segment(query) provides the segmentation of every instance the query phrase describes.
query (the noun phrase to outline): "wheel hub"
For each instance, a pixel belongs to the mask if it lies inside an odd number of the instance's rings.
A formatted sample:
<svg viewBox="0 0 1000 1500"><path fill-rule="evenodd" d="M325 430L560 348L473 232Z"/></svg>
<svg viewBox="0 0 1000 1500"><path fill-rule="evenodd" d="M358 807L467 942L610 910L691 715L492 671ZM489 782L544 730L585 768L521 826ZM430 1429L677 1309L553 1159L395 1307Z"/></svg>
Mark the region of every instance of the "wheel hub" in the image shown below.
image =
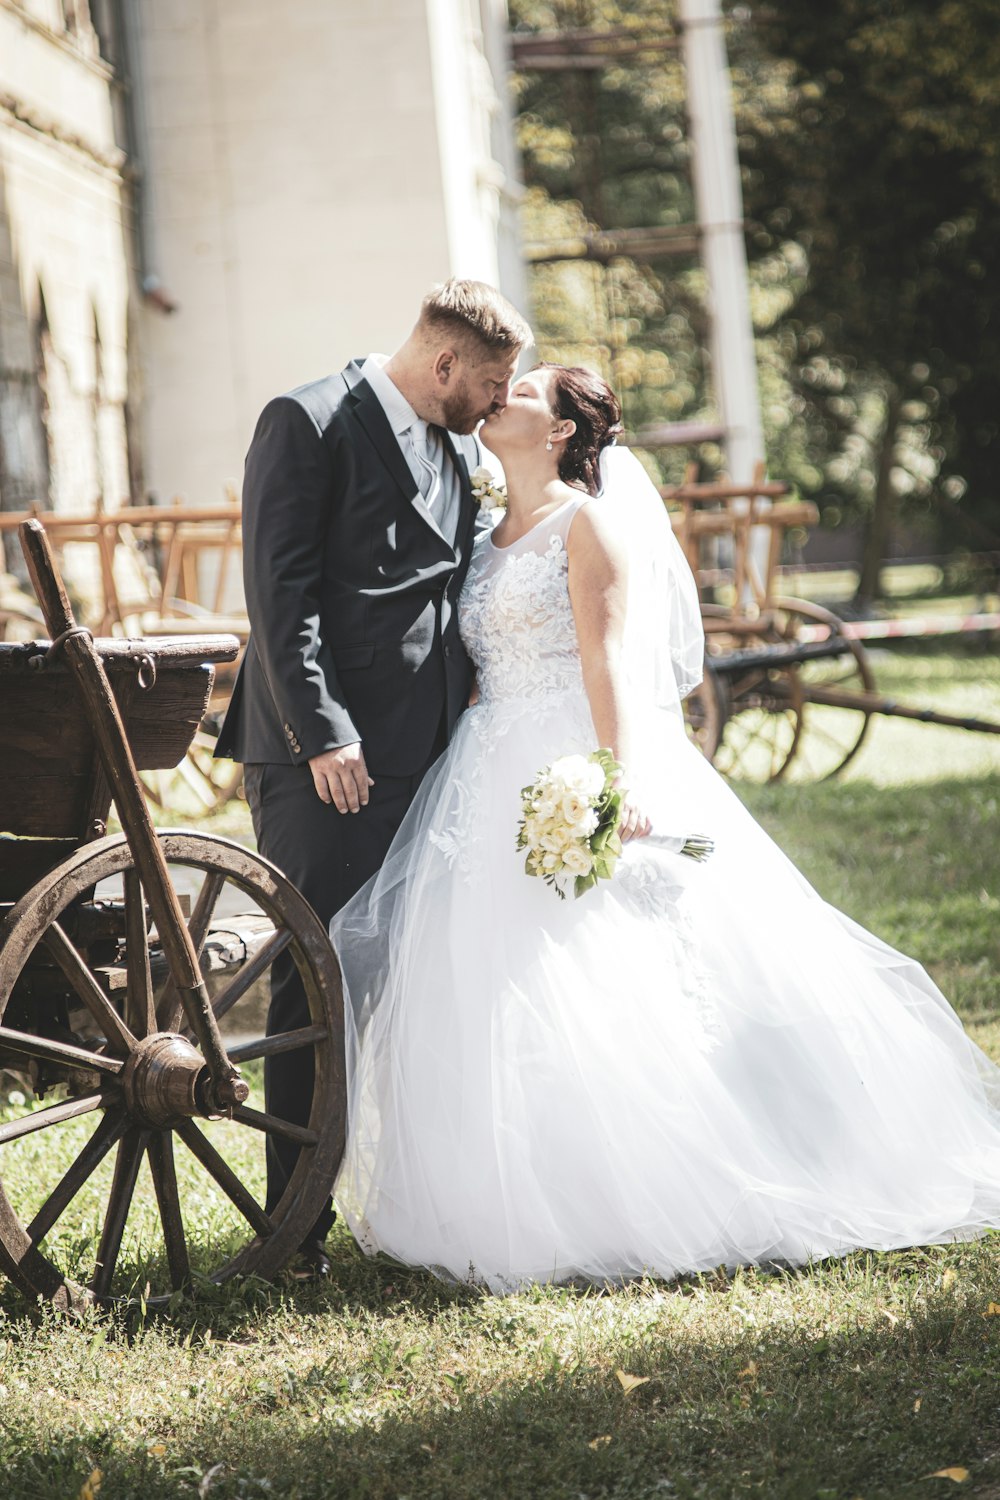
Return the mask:
<svg viewBox="0 0 1000 1500"><path fill-rule="evenodd" d="M187 1039L177 1033L159 1032L141 1040L128 1059L121 1076L128 1108L132 1117L153 1128L166 1128L186 1118L207 1117L213 1113L204 1103L209 1095L210 1075L204 1058Z"/></svg>

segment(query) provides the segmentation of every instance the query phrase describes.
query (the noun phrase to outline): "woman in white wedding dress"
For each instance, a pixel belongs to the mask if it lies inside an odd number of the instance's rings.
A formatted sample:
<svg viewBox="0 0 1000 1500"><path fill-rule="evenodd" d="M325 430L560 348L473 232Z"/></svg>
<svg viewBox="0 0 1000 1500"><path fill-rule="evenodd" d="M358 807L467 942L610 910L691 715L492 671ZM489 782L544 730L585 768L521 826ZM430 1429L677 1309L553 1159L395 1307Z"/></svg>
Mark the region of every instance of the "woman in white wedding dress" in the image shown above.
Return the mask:
<svg viewBox="0 0 1000 1500"><path fill-rule="evenodd" d="M785 1262L975 1236L1000 1224L1000 1072L964 1034L958 1018L924 971L824 903L686 738L678 700L700 674L702 642L692 579L682 571L660 502L633 455L609 448L619 413L611 390L588 372L544 365L515 383L506 410L487 419L480 437L505 465L510 502L497 528L479 539L460 604L461 633L478 669L478 698L420 791L380 873L335 917L331 931L344 967L348 1016L349 1140L334 1196L362 1247L504 1292L535 1281L610 1281L748 1263ZM556 757L609 746L626 769L625 850L613 880L565 902L527 873L516 843L522 788ZM703 866L656 846L656 833L711 836L716 852ZM672 632L662 652L649 637Z"/></svg>

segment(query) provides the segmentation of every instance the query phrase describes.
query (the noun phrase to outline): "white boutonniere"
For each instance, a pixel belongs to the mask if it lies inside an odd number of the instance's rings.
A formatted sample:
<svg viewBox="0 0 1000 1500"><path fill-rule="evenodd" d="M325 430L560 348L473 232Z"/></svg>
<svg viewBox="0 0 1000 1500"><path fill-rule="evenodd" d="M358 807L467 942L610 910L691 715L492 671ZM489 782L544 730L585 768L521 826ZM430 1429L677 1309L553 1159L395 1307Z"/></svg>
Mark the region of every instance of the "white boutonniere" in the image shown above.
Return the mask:
<svg viewBox="0 0 1000 1500"><path fill-rule="evenodd" d="M489 469L480 465L472 472L470 479L473 495L483 510L491 510L495 508L505 508L507 504L507 492L505 484L498 484Z"/></svg>

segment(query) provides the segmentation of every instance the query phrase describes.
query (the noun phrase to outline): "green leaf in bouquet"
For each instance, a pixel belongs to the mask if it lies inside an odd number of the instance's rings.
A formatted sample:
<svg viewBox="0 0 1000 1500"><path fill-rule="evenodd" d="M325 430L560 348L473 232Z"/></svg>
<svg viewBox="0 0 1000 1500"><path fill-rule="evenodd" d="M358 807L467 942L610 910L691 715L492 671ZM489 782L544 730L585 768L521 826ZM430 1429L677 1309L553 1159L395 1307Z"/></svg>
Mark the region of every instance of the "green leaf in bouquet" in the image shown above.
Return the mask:
<svg viewBox="0 0 1000 1500"><path fill-rule="evenodd" d="M622 772L622 766L617 761L609 748L601 747L589 757L591 761L601 765L609 779Z"/></svg>
<svg viewBox="0 0 1000 1500"><path fill-rule="evenodd" d="M590 848L593 855L611 856L615 858L621 854L622 850L621 840L617 830L617 821L604 829L600 829L592 838L590 842Z"/></svg>

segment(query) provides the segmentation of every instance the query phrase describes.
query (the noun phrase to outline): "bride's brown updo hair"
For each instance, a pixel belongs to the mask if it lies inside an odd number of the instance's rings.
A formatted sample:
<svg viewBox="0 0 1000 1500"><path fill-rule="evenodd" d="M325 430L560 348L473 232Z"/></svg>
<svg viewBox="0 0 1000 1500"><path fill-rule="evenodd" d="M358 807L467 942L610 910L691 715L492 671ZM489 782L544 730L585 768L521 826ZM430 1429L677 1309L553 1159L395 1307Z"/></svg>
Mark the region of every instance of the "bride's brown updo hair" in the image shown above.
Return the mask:
<svg viewBox="0 0 1000 1500"><path fill-rule="evenodd" d="M566 443L558 468L559 476L565 483L583 487L591 495L596 494L600 485L599 468L600 454L622 431L620 402L606 382L589 369L542 362L535 369L555 372L552 384L552 410L560 419L573 421L577 429Z"/></svg>

